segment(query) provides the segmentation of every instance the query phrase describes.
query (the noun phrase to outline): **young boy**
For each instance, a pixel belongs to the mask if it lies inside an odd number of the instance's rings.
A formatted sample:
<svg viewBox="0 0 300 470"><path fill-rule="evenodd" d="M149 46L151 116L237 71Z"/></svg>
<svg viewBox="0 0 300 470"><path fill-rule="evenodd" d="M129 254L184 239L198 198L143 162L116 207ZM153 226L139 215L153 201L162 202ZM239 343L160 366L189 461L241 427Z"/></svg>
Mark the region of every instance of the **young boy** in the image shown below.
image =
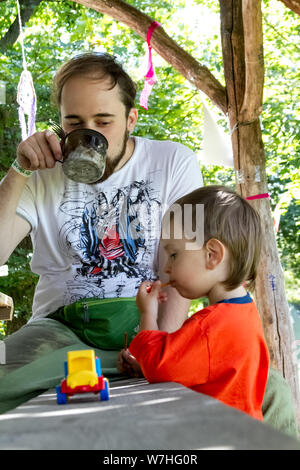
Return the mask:
<svg viewBox="0 0 300 470"><path fill-rule="evenodd" d="M258 419L263 420L261 408L268 374L269 358L259 314L253 301L244 288L246 282L248 290L252 288L255 280L260 251L261 228L258 215L248 202L229 189L221 186L208 186L197 190L180 199L175 205L181 210L182 217L178 220L178 215L170 211L165 215L164 224L170 221L170 235L168 239L162 238L161 242L169 258L164 270L169 276L170 285L184 297L191 299L207 297L210 305L194 314L186 320L180 329L172 333L168 333L158 330L157 319L159 302L165 300L160 281L142 283L139 289L136 302L140 312L140 331L130 344L129 353L136 358L146 379L150 382L177 382L195 391L209 395ZM182 223L189 218L183 214L189 208L193 208L190 212L196 240L192 242ZM204 220L199 221L201 212L196 209L204 206ZM203 233L203 243L199 242L201 229Z"/></svg>

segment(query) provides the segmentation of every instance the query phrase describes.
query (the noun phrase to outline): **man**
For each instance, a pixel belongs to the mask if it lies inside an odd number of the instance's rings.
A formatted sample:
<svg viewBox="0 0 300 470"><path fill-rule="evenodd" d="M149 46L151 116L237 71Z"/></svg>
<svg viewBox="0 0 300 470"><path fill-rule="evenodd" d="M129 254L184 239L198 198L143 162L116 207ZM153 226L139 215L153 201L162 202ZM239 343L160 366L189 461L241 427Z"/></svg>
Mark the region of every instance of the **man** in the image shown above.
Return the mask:
<svg viewBox="0 0 300 470"><path fill-rule="evenodd" d="M129 329L129 341L137 331L138 315L132 302L125 305L126 299L134 299L140 283L147 279L163 279L163 256L159 255L160 222L165 210L178 198L202 185L202 177L195 154L184 146L173 142L159 142L132 136L137 120L137 111L134 105L136 90L134 83L110 55L88 53L73 58L59 70L55 78L55 90L63 130L68 133L75 129L86 128L95 130L104 135L108 142L106 170L102 178L94 184L76 183L65 176L61 165L62 153L60 144L55 134L50 131L38 132L19 144L17 151L17 158L0 184L0 264L4 264L19 242L30 233L34 249L30 268L40 276L34 297L32 316L28 324L6 339L6 365L0 366L0 411L4 411L24 401L40 391L56 385L61 377L60 370L67 350L94 347L99 350L105 373L109 375L117 374L116 363L117 352L121 347L120 336ZM102 335L102 340L98 343L99 331L88 322L89 331L81 323L78 331L77 318L70 321L63 306L77 306L79 300L98 299L101 316L108 304L101 304L101 299L118 299L123 302L121 309L114 303L106 319L114 321ZM161 306L159 327L170 332L178 329L186 318L190 303L170 287L168 302ZM21 396L20 382L26 380L26 394ZM11 389L12 373L15 377L16 389ZM89 340L89 334L97 336Z"/></svg>

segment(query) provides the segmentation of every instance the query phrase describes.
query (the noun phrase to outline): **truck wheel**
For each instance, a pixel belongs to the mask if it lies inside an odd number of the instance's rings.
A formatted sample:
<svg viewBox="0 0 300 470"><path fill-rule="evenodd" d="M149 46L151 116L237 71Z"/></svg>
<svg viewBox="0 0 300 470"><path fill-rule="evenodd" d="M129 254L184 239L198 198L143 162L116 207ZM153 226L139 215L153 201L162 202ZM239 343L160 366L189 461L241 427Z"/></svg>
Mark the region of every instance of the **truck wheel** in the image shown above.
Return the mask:
<svg viewBox="0 0 300 470"><path fill-rule="evenodd" d="M100 391L100 399L101 401L105 401L109 400L109 388L107 379L104 379L104 385L105 385L104 389Z"/></svg>
<svg viewBox="0 0 300 470"><path fill-rule="evenodd" d="M67 396L66 394L61 392L61 387L60 385L56 387L57 399L57 403L60 404L66 404L67 402Z"/></svg>

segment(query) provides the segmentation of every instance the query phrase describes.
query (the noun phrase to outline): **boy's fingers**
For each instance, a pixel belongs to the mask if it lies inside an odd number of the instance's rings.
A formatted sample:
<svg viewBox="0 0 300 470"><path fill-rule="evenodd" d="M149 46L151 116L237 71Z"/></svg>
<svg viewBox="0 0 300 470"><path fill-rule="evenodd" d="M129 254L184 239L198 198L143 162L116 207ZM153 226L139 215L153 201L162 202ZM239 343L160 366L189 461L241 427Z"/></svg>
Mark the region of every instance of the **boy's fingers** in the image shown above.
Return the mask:
<svg viewBox="0 0 300 470"><path fill-rule="evenodd" d="M130 358L132 357L128 350L129 349L122 349L119 354L118 359L119 362L126 363L130 363Z"/></svg>
<svg viewBox="0 0 300 470"><path fill-rule="evenodd" d="M163 303L167 301L168 297L168 295L163 293L160 293L159 297L158 298L159 303Z"/></svg>
<svg viewBox="0 0 300 470"><path fill-rule="evenodd" d="M161 287L161 283L158 279L158 281L155 281L152 285L151 291L156 291L156 292L160 291Z"/></svg>
<svg viewBox="0 0 300 470"><path fill-rule="evenodd" d="M146 288L147 293L149 293L154 289L155 291L159 291L161 288L161 281L157 280L159 281L156 281L150 285L148 284Z"/></svg>

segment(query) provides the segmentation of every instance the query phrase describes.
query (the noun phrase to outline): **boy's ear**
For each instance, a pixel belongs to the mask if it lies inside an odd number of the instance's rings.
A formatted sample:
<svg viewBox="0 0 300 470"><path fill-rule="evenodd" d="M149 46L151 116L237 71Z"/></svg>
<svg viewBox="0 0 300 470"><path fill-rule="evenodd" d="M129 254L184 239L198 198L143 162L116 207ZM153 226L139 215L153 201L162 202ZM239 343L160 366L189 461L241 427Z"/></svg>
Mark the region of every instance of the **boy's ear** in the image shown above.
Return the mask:
<svg viewBox="0 0 300 470"><path fill-rule="evenodd" d="M209 240L208 240L205 246L206 250L206 268L211 270L216 268L223 260L225 255L225 247L222 242L217 239L213 238Z"/></svg>

